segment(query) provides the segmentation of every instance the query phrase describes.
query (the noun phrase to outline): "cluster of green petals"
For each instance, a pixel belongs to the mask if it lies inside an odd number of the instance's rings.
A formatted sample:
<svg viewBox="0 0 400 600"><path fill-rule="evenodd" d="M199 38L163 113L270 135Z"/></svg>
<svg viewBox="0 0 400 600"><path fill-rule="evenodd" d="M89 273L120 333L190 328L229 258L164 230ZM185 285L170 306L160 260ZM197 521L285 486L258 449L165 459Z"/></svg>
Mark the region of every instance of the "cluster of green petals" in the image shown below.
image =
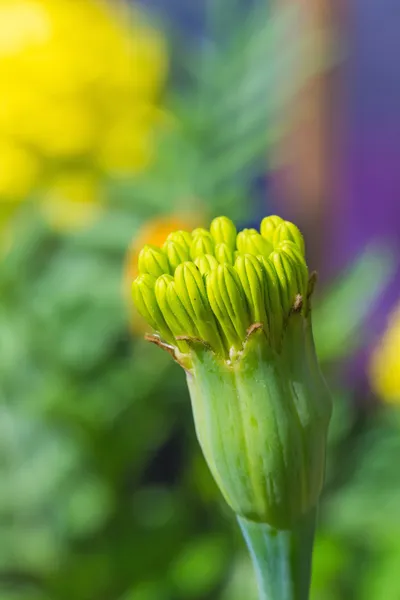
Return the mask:
<svg viewBox="0 0 400 600"><path fill-rule="evenodd" d="M285 325L293 310L306 310L308 277L308 271L305 260L303 236L295 225L276 216L270 216L263 219L259 230L245 229L238 233L233 222L225 216L212 220L209 230L198 228L191 232L177 231L170 234L162 248L147 245L141 250L138 261L139 276L133 283L133 298L137 309L162 340L185 351L188 342L181 338L194 338L202 340L218 355L227 358L242 348L249 328L255 324L261 324L272 347L279 350Z"/></svg>

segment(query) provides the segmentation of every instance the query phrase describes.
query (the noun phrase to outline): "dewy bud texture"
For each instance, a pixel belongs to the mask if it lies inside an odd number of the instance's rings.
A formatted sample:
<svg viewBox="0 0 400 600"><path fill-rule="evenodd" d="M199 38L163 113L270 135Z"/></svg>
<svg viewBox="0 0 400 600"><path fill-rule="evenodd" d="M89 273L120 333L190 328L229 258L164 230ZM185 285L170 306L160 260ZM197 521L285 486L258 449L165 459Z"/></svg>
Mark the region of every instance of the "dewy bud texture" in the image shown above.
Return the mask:
<svg viewBox="0 0 400 600"><path fill-rule="evenodd" d="M248 328L255 324L261 324L271 346L279 351L284 330L291 311L296 310L307 310L306 303L308 271L305 261L303 237L295 225L276 216L265 217L261 224L261 233L254 229L246 229L238 233L232 221L226 217L219 217L212 221L209 231L199 227L191 233L184 231L171 232L162 248L146 245L140 253L138 262L140 277L133 284L134 301L139 311L158 335L170 344L181 347L178 337L198 338L208 344L215 353L228 360L233 350L239 352L245 340ZM147 276L145 287L143 279Z"/></svg>

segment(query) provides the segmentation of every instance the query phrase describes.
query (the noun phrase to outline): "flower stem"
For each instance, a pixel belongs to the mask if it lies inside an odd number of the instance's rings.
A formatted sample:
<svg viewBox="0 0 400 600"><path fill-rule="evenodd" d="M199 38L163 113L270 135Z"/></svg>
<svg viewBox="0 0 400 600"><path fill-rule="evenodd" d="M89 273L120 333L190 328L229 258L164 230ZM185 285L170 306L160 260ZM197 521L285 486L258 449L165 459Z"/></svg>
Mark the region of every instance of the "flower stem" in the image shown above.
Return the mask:
<svg viewBox="0 0 400 600"><path fill-rule="evenodd" d="M252 521L238 517L239 524L251 555L256 575L260 600L308 600L311 577L312 552L316 519L316 509L314 508L294 527L289 530L278 530L266 524Z"/></svg>

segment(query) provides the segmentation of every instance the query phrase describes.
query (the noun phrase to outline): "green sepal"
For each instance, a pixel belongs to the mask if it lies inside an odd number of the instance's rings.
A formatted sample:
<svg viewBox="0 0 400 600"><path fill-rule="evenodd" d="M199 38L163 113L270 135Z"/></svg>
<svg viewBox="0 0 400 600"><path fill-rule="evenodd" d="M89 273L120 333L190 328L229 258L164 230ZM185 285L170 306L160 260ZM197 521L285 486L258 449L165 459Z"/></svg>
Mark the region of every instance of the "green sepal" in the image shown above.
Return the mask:
<svg viewBox="0 0 400 600"><path fill-rule="evenodd" d="M205 275L218 266L218 261L213 255L205 254L200 256L195 259L194 263L200 271L202 275Z"/></svg>
<svg viewBox="0 0 400 600"><path fill-rule="evenodd" d="M281 217L274 215L270 215L272 216L265 217L262 221L260 225L260 232L263 237L272 243L273 243L275 230L281 224L285 222Z"/></svg>
<svg viewBox="0 0 400 600"><path fill-rule="evenodd" d="M237 230L233 222L228 218L223 216L217 218L213 220L210 226L210 232L216 244L224 243L232 251L234 250L236 243Z"/></svg>
<svg viewBox="0 0 400 600"><path fill-rule="evenodd" d="M290 311L294 305L296 300L296 296L300 293L298 287L298 275L296 266L288 255L280 251L276 251L271 254L269 259L272 263L275 269L279 282L279 288L284 320L289 315Z"/></svg>
<svg viewBox="0 0 400 600"><path fill-rule="evenodd" d="M263 323L268 329L268 322L266 314L265 284L264 279L264 274L262 266L255 256L248 254L238 256L236 260L234 267L239 276L247 301L249 307L251 323Z"/></svg>
<svg viewBox="0 0 400 600"><path fill-rule="evenodd" d="M155 295L155 287L156 279L152 276L148 274L144 274L135 279L132 284L132 293L134 302L137 309L140 314L154 330L159 333L162 338L169 343L175 343L174 337L163 316L157 302Z"/></svg>
<svg viewBox="0 0 400 600"><path fill-rule="evenodd" d="M275 230L273 239L274 247L277 247L281 242L286 241L291 241L295 243L299 248L304 257L305 249L304 239L300 231L297 226L292 223L288 221L284 221Z"/></svg>
<svg viewBox="0 0 400 600"><path fill-rule="evenodd" d="M264 255L262 256L268 257L271 252L273 251L273 247L271 243L263 237L257 231L250 229L246 230L246 229L238 234L237 239L237 247L239 251L243 254Z"/></svg>
<svg viewBox="0 0 400 600"><path fill-rule="evenodd" d="M198 257L205 254L214 254L214 241L210 233L206 231L204 233L200 233L199 230L195 230L199 233L193 234L193 238L190 251L190 256L193 261Z"/></svg>
<svg viewBox="0 0 400 600"><path fill-rule="evenodd" d="M277 273L271 260L261 256L257 256L257 259L261 264L265 272L265 275L263 279L265 287L264 295L266 304L266 310L268 322L268 331L271 345L276 349L279 349L283 333L283 326L284 320L283 309L281 299L280 285Z"/></svg>
<svg viewBox="0 0 400 600"><path fill-rule="evenodd" d="M229 248L227 244L223 243L218 243L215 248L215 257L218 263L222 264L226 264L233 265L234 261L234 252Z"/></svg>
<svg viewBox="0 0 400 600"><path fill-rule="evenodd" d="M220 265L208 274L206 282L207 294L212 309L219 323L220 327L228 342L228 346L236 349L240 349L245 338L247 329L251 323L251 319L246 300L238 275L231 265Z"/></svg>
<svg viewBox="0 0 400 600"><path fill-rule="evenodd" d="M167 258L163 251L159 247L152 245L145 245L141 251L138 258L138 269L140 274L149 274L155 277L158 277L163 274L170 272Z"/></svg>
<svg viewBox="0 0 400 600"><path fill-rule="evenodd" d="M182 230L177 230L177 231L170 233L167 237L167 241L171 241L176 243L190 250L191 245L192 241L192 236L189 232Z"/></svg>
<svg viewBox="0 0 400 600"><path fill-rule="evenodd" d="M286 255L292 263L296 278L297 284L297 293L302 295L303 302L306 302L308 281L309 277L307 265L299 247L294 243L289 241L281 242L276 250Z"/></svg>
<svg viewBox="0 0 400 600"><path fill-rule="evenodd" d="M191 233L192 239L197 236L199 236L206 235L206 236L210 235L210 233L207 229L200 227L199 228L195 228Z"/></svg>
<svg viewBox="0 0 400 600"><path fill-rule="evenodd" d="M185 261L189 260L189 249L179 243L170 240L165 242L163 246L163 250L167 258L171 274L174 273L179 264Z"/></svg>
<svg viewBox="0 0 400 600"><path fill-rule="evenodd" d="M200 338L210 344L215 351L223 355L225 354L225 349L208 299L204 282L201 272L193 262L185 262L177 267L175 274L175 290L177 294L192 322L196 324L197 334Z"/></svg>
<svg viewBox="0 0 400 600"><path fill-rule="evenodd" d="M155 294L158 305L167 324L175 337L180 336L198 337L198 331L193 320L185 308L175 288L175 281L173 277L169 275L163 275L157 279L155 286Z"/></svg>

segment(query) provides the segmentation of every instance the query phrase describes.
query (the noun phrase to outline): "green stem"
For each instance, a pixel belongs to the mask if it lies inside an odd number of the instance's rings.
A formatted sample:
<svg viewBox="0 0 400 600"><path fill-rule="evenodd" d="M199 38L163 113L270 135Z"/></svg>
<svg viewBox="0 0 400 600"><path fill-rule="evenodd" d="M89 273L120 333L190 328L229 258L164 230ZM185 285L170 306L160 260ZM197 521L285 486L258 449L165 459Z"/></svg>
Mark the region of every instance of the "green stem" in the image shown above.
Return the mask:
<svg viewBox="0 0 400 600"><path fill-rule="evenodd" d="M312 552L316 519L316 509L312 509L292 530L278 530L266 524L251 521L238 516L238 521L251 555L256 574L260 600L308 600L311 577Z"/></svg>

